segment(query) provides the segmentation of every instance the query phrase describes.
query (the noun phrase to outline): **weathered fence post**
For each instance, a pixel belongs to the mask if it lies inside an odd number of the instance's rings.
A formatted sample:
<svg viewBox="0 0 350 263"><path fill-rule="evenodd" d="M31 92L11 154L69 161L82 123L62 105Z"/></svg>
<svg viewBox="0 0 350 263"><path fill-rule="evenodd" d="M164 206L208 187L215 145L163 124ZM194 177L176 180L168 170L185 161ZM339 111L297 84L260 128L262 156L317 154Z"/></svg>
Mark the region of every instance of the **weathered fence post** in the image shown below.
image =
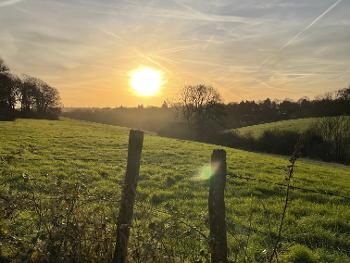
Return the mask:
<svg viewBox="0 0 350 263"><path fill-rule="evenodd" d="M212 176L210 178L209 198L208 202L209 214L210 235L210 239L211 261L213 263L227 263L227 237L226 232L225 209L224 192L226 181L226 152L223 150L214 150L211 157Z"/></svg>
<svg viewBox="0 0 350 263"><path fill-rule="evenodd" d="M117 233L116 246L113 261L115 263L125 263L127 258L127 248L130 230L133 214L133 208L135 199L137 183L139 175L141 154L142 151L144 134L143 131L131 130L129 136L128 155L126 173L125 177L123 190L117 223Z"/></svg>

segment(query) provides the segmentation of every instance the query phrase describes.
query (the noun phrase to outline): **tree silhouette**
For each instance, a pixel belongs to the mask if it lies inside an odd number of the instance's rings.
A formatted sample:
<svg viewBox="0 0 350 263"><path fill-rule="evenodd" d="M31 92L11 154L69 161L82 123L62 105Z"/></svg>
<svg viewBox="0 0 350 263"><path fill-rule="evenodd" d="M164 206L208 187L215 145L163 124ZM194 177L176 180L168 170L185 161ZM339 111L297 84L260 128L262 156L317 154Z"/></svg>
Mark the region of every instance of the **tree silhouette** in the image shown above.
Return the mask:
<svg viewBox="0 0 350 263"><path fill-rule="evenodd" d="M222 112L220 109L221 98L219 92L212 87L201 84L199 85L193 85L185 86L181 93L179 103L183 118L186 120L188 127L193 136L200 138L203 134L201 131L211 124L212 126L210 130L213 130L214 126L214 122L217 122Z"/></svg>
<svg viewBox="0 0 350 263"><path fill-rule="evenodd" d="M11 73L9 68L0 57L0 120L13 120L16 116L25 117L47 118L54 119L58 118L61 110L60 99L57 89L50 86L45 82L37 78L25 75L22 79ZM17 105L21 105L19 109L15 109Z"/></svg>
<svg viewBox="0 0 350 263"><path fill-rule="evenodd" d="M350 101L350 86L347 88L342 89L337 92L337 97L341 100L345 100Z"/></svg>
<svg viewBox="0 0 350 263"><path fill-rule="evenodd" d="M4 72L8 72L9 71L9 67L5 64L2 58L0 56L0 73Z"/></svg>
<svg viewBox="0 0 350 263"><path fill-rule="evenodd" d="M52 117L60 112L60 97L58 91L54 88L50 86L45 82L37 78L26 75L23 80L20 94L21 110L24 116L33 115L34 112L36 116L41 117Z"/></svg>
<svg viewBox="0 0 350 263"><path fill-rule="evenodd" d="M19 84L17 76L14 75L10 73L10 69L9 68L0 57L0 119L9 120L14 119L16 101L18 92L18 84Z"/></svg>

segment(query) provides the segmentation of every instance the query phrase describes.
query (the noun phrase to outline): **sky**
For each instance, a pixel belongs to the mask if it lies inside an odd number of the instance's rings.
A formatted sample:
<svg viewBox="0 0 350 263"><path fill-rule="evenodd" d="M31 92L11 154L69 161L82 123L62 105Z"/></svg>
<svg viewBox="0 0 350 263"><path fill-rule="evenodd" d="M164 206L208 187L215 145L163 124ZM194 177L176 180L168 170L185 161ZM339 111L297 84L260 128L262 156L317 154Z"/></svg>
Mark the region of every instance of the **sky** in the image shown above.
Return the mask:
<svg viewBox="0 0 350 263"><path fill-rule="evenodd" d="M276 99L297 99L304 96L311 98L324 93L347 87L350 83L350 0L214 0L210 1L194 0L0 0L0 55L15 73L24 73L41 78L59 90L64 106L104 107L146 105L159 105L166 99L175 100L182 88L187 85L203 83L215 87L221 94L224 102L269 98ZM141 66L147 66L163 71L164 82L159 95L148 97L141 97L130 91L129 72Z"/></svg>

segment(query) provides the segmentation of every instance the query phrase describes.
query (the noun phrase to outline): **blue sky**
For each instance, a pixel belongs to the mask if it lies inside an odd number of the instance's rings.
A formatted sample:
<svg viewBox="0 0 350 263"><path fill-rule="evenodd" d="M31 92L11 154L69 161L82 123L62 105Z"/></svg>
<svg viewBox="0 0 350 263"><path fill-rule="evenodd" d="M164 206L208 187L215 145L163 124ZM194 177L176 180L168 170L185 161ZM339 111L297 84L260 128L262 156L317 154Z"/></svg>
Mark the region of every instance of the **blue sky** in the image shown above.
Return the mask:
<svg viewBox="0 0 350 263"><path fill-rule="evenodd" d="M312 97L330 91L346 87L350 84L350 0L239 0L216 0L212 1L194 0L52 0L0 0L0 54L14 72L38 76L59 89L65 106L104 106L148 104L158 105L165 99L173 99L185 84L205 83L218 88L225 102L244 99L287 98L297 99L302 96ZM141 65L153 67L163 71L166 81L159 95L151 98L140 98L131 93L128 83L128 72Z"/></svg>

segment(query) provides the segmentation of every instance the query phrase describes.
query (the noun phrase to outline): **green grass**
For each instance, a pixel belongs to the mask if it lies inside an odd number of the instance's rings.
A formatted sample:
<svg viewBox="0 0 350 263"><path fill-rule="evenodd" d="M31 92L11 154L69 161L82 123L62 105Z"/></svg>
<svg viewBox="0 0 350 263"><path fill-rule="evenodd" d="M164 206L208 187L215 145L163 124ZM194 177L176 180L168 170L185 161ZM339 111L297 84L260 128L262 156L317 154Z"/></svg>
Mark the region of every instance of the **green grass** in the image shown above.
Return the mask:
<svg viewBox="0 0 350 263"><path fill-rule="evenodd" d="M0 156L6 157L1 164L0 173L1 178L0 190L13 195L29 192L36 194L40 198L50 197L57 187L57 178L65 182L83 182L92 196L120 196L121 181L125 172L128 138L128 129L106 125L64 119L59 121L31 120L20 120L0 123ZM285 189L272 183L284 183L288 158L225 148L227 152L228 171L240 176L269 180L271 184L232 178L228 178L226 193L226 204L228 228L228 238L231 258L239 252L238 258L242 263L245 256L250 262L264 262L274 242L283 205ZM207 235L207 209L208 183L204 175L213 149L225 147L172 139L146 134L144 144L137 199L139 203L136 214L144 208L164 210L171 204L177 211L180 219L197 227ZM321 262L350 262L350 200L338 197L292 190L291 199L284 226L282 247L278 250L287 255L289 247L299 243L310 248L315 257ZM299 159L296 166L292 184L296 186L331 192L350 197L350 169L346 166ZM0 220L2 231L13 229L17 239L25 239L32 228L30 223L32 219L24 208L11 220ZM199 239L186 240L186 235L180 237L180 242L171 241L172 236L166 232L170 227L166 225L164 229L164 240L180 251L192 248L193 257L202 253L199 248L207 246ZM11 248L12 244L0 240L0 253L6 256L12 256L16 254ZM109 218L103 219L112 225L115 221L113 217L117 210L117 204L110 207L112 211ZM167 215L160 214L154 218L148 218L146 223L156 222ZM36 182L39 187L31 188L25 186L27 180ZM135 242L136 234L133 230L130 242ZM147 231L152 231L154 225L150 225ZM193 262L193 258L187 258L187 262ZM90 205L104 205L103 202ZM245 244L249 235L247 250Z"/></svg>
<svg viewBox="0 0 350 263"><path fill-rule="evenodd" d="M306 130L320 118L300 118L302 119L297 119L278 121L274 122L248 126L236 129L240 135L250 135L256 138L260 137L263 133L264 131L271 130L292 131L296 132L301 133Z"/></svg>

